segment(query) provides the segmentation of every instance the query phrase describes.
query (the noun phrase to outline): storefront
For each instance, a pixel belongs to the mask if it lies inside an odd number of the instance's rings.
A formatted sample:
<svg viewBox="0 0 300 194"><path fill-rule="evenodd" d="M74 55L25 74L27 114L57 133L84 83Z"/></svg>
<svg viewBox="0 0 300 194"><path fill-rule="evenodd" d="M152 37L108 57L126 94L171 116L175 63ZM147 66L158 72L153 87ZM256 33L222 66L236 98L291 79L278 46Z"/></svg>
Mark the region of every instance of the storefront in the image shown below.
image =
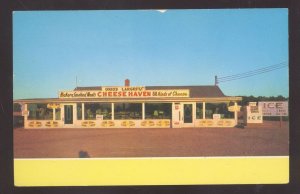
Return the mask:
<svg viewBox="0 0 300 194"><path fill-rule="evenodd" d="M127 86L120 87L78 87L71 91L60 91L58 98L44 99L33 99L15 100L15 103L22 104L22 112L25 128L131 128L173 128L196 127L234 127L237 123L237 113L239 109L238 103L241 101L241 97L233 97L225 96L218 86Z"/></svg>

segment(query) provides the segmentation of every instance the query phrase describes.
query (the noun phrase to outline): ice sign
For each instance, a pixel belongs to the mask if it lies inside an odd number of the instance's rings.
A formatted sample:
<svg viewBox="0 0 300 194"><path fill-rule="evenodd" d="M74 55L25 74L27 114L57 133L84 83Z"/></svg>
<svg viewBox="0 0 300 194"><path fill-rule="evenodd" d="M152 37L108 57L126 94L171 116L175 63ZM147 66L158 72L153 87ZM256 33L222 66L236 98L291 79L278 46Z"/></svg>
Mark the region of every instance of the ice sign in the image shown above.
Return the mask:
<svg viewBox="0 0 300 194"><path fill-rule="evenodd" d="M262 109L263 116L288 116L288 101L271 101L267 102L261 102L257 103L262 107Z"/></svg>

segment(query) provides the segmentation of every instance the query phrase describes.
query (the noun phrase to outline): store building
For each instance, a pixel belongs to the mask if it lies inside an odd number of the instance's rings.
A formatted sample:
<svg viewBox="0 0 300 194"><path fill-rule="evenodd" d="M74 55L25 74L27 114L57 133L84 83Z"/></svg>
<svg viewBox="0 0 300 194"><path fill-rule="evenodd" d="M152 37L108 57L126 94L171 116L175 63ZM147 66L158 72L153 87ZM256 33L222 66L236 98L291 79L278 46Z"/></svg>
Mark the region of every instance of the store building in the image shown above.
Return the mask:
<svg viewBox="0 0 300 194"><path fill-rule="evenodd" d="M24 117L24 128L129 128L172 128L195 127L234 127L237 123L237 113L240 107L238 104L242 99L241 97L235 97L225 96L218 86L130 86L129 80L125 80L125 86L110 86L106 87L102 86L90 87L77 87L71 91L60 91L58 98L32 99L15 100L15 103L22 104L22 114Z"/></svg>

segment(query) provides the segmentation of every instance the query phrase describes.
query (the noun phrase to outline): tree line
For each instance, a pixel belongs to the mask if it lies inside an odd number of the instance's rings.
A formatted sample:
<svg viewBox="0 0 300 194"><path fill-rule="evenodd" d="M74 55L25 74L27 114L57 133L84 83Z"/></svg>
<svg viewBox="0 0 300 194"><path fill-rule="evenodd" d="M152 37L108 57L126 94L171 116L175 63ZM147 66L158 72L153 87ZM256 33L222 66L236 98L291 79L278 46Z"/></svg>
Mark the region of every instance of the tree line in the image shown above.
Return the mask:
<svg viewBox="0 0 300 194"><path fill-rule="evenodd" d="M247 106L249 102L253 102L270 101L288 101L288 97L285 97L281 95L275 96L260 96L256 97L252 95L248 96L241 96L242 98L241 105L243 106Z"/></svg>
<svg viewBox="0 0 300 194"><path fill-rule="evenodd" d="M252 95L250 96L240 96L242 97L241 106L245 106L249 105L249 102L253 102L270 101L287 101L290 99L287 97L285 97L281 95L275 96L260 96L256 97ZM265 115L264 120L279 121L280 117L276 116L266 116ZM284 116L283 118L282 116L283 121L288 121L289 119L289 117L288 116Z"/></svg>

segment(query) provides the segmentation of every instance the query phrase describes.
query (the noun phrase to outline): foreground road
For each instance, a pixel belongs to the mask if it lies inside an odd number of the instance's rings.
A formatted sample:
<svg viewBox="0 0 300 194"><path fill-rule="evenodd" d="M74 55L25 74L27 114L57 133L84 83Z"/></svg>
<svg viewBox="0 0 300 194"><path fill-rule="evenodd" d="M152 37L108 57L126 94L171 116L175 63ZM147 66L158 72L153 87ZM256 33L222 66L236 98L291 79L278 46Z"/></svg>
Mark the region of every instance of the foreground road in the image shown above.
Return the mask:
<svg viewBox="0 0 300 194"><path fill-rule="evenodd" d="M278 122L269 122L263 127L250 126L243 129L237 128L193 128L171 129L73 129L14 129L14 152L15 158L78 158L79 156L100 157L156 157L205 156L281 156L288 155L288 127L286 122L281 129Z"/></svg>

